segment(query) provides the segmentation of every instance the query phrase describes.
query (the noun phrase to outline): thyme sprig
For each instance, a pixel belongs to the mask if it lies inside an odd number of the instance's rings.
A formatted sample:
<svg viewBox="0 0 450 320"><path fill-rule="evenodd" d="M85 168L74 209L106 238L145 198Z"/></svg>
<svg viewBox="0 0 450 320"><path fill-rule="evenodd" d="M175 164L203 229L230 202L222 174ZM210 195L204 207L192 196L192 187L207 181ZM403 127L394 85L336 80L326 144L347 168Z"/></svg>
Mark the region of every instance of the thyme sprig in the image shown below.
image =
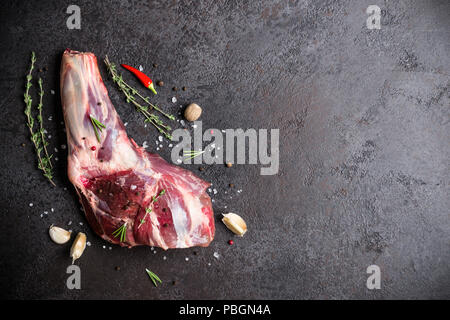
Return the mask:
<svg viewBox="0 0 450 320"><path fill-rule="evenodd" d="M39 93L39 103L37 107L39 113L37 117L39 125L39 131L41 136L43 148L46 157L50 166L50 168L54 168L51 162L51 157L48 152L46 146L47 148L48 143L45 139L45 130L43 126L42 110L43 108L43 100L44 92L42 83L43 83L41 78L39 78L38 82L40 90Z"/></svg>
<svg viewBox="0 0 450 320"><path fill-rule="evenodd" d="M119 237L120 242L124 242L126 240L127 224L129 222L125 222L125 223L113 232L112 234L114 237L115 238Z"/></svg>
<svg viewBox="0 0 450 320"><path fill-rule="evenodd" d="M157 282L162 283L162 282L158 276L154 273L148 269L146 268L145 270L155 286L156 288L157 286Z"/></svg>
<svg viewBox="0 0 450 320"><path fill-rule="evenodd" d="M146 117L145 121L151 124L162 134L168 139L170 140L173 138L169 132L172 130L170 126L165 124L158 116L150 112L151 110L155 110L171 120L176 118L172 115L168 114L163 111L157 106L151 103L148 97L145 97L123 80L123 76L118 74L115 64L110 62L107 55L104 60L108 70L111 75L113 80L124 94L126 98L127 103L131 103L135 106L136 110L142 113ZM136 98L139 98L144 101L144 104L139 103Z"/></svg>
<svg viewBox="0 0 450 320"><path fill-rule="evenodd" d="M141 226L141 225L145 223L146 221L145 219L147 215L151 213L152 211L152 209L150 208L146 208L144 217L140 220L140 225L139 223L138 230ZM165 194L165 189L164 189L160 191L160 192L157 196L153 196L150 205L156 202L159 198L161 196Z"/></svg>
<svg viewBox="0 0 450 320"><path fill-rule="evenodd" d="M90 119L93 126L96 137L99 143L101 140L100 141L99 130L101 134L102 129L106 128L106 126L96 119L91 115L90 114Z"/></svg>
<svg viewBox="0 0 450 320"><path fill-rule="evenodd" d="M24 97L24 101L26 105L24 113L27 117L27 125L29 129L31 137L31 141L33 142L38 159L38 168L43 171L43 175L49 180L51 184L55 186L55 183L53 182L51 158L48 154L46 147L48 144L45 139L45 131L43 127L42 115L43 97L44 93L42 85L42 78L38 81L40 89L39 96L40 96L39 103L37 107L39 113L37 117L39 126L38 130L34 133L34 125L35 121L31 111L32 103L32 99L30 95L30 89L32 86L32 73L36 59L35 53L32 52L30 69L26 77L27 82L26 83ZM43 150L45 154L42 154Z"/></svg>

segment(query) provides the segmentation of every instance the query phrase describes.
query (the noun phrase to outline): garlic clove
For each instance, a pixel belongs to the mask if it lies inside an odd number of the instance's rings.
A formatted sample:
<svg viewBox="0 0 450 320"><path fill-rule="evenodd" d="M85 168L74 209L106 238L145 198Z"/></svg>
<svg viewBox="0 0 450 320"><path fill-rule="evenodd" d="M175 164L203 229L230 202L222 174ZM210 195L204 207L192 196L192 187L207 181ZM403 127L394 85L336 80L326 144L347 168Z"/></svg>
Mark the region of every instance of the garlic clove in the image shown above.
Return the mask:
<svg viewBox="0 0 450 320"><path fill-rule="evenodd" d="M86 236L83 232L79 232L76 237L74 241L70 250L70 256L72 259L72 263L73 265L74 261L81 257L85 249L86 245Z"/></svg>
<svg viewBox="0 0 450 320"><path fill-rule="evenodd" d="M222 222L227 226L227 228L237 235L242 237L247 231L247 226L244 220L238 215L234 213L226 213L228 214L223 214Z"/></svg>
<svg viewBox="0 0 450 320"><path fill-rule="evenodd" d="M62 244L66 243L70 240L71 234L72 233L62 228L55 226L52 224L49 229L49 233L50 237L54 242L58 244Z"/></svg>

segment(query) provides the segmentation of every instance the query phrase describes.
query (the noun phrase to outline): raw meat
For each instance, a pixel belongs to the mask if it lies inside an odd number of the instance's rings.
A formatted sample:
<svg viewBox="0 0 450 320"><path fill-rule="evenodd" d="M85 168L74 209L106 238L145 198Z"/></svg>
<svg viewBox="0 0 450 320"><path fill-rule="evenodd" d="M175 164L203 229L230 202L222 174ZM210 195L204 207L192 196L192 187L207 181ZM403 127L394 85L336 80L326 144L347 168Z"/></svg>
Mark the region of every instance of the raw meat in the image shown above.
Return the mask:
<svg viewBox="0 0 450 320"><path fill-rule="evenodd" d="M205 191L209 184L188 171L168 163L159 156L148 152L127 136L125 128L108 96L107 90L102 80L95 55L91 53L82 53L67 49L62 56L60 87L68 144L68 175L79 196L89 223L95 232L107 241L129 247L140 245L158 246L164 249L173 248L185 248L195 246L208 246L213 239L215 230L212 206L210 198ZM100 134L100 143L97 139L89 116L95 118L106 126ZM113 236L113 232L126 223L126 236L124 242ZM157 195L164 189L166 193L153 203L151 198ZM147 209L151 209L150 213L145 215ZM145 222L139 227L142 218Z"/></svg>

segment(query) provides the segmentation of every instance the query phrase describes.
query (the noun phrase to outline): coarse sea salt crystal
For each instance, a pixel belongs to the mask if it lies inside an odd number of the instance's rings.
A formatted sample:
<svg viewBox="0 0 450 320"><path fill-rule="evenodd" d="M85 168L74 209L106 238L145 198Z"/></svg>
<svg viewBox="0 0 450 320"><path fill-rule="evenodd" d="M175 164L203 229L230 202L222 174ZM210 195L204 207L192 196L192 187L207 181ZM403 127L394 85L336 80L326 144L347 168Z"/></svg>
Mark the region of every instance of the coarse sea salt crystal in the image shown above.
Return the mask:
<svg viewBox="0 0 450 320"><path fill-rule="evenodd" d="M42 219L43 215L43 214L41 214L40 216Z"/></svg>
<svg viewBox="0 0 450 320"><path fill-rule="evenodd" d="M215 189L213 189L213 193L216 194L219 192Z"/></svg>
<svg viewBox="0 0 450 320"><path fill-rule="evenodd" d="M128 122L126 122L125 121L124 126L127 126L128 124Z"/></svg>
<svg viewBox="0 0 450 320"><path fill-rule="evenodd" d="M172 146L173 148L173 144L169 144L170 149Z"/></svg>
<svg viewBox="0 0 450 320"><path fill-rule="evenodd" d="M208 266L211 266L211 263L208 263Z"/></svg>
<svg viewBox="0 0 450 320"><path fill-rule="evenodd" d="M51 116L47 119L50 121L52 121L52 116Z"/></svg>
<svg viewBox="0 0 450 320"><path fill-rule="evenodd" d="M158 139L161 143L163 141L163 137L162 136L158 136Z"/></svg>
<svg viewBox="0 0 450 320"><path fill-rule="evenodd" d="M33 203L30 203L29 206L32 207L33 205Z"/></svg>
<svg viewBox="0 0 450 320"><path fill-rule="evenodd" d="M67 146L64 144L62 144L61 147L61 149L66 149Z"/></svg>
<svg viewBox="0 0 450 320"><path fill-rule="evenodd" d="M83 222L78 223L82 226L83 224Z"/></svg>
<svg viewBox="0 0 450 320"><path fill-rule="evenodd" d="M213 256L217 259L219 259L220 256L218 252L214 252Z"/></svg>
<svg viewBox="0 0 450 320"><path fill-rule="evenodd" d="M107 246L103 245L103 249L107 248L105 247Z"/></svg>
<svg viewBox="0 0 450 320"><path fill-rule="evenodd" d="M165 256L163 256L163 260L166 260L168 258Z"/></svg>
<svg viewBox="0 0 450 320"><path fill-rule="evenodd" d="M180 120L180 124L184 126L185 125L185 121L184 120Z"/></svg>
<svg viewBox="0 0 450 320"><path fill-rule="evenodd" d="M55 91L54 90L50 90L51 94L54 95L55 93Z"/></svg>
<svg viewBox="0 0 450 320"><path fill-rule="evenodd" d="M54 151L57 152L58 152L58 150L55 146Z"/></svg>
<svg viewBox="0 0 450 320"><path fill-rule="evenodd" d="M155 149L158 151L161 149L158 147Z"/></svg>
<svg viewBox="0 0 450 320"><path fill-rule="evenodd" d="M142 146L145 150L148 146L147 141L144 141L142 145Z"/></svg>
<svg viewBox="0 0 450 320"><path fill-rule="evenodd" d="M51 212L54 212L54 208L51 208Z"/></svg>
<svg viewBox="0 0 450 320"><path fill-rule="evenodd" d="M144 71L144 67L143 69L142 65L139 65L139 71L142 71L140 72Z"/></svg>
<svg viewBox="0 0 450 320"><path fill-rule="evenodd" d="M71 225L72 223L72 221L70 221L69 220L68 225Z"/></svg>
<svg viewBox="0 0 450 320"><path fill-rule="evenodd" d="M192 126L194 129L198 127L196 126L198 125L194 124Z"/></svg>
<svg viewBox="0 0 450 320"><path fill-rule="evenodd" d="M172 97L172 102L174 103L178 102L177 101L176 97Z"/></svg>
<svg viewBox="0 0 450 320"><path fill-rule="evenodd" d="M177 159L177 163L181 163L183 161L181 159Z"/></svg>
<svg viewBox="0 0 450 320"><path fill-rule="evenodd" d="M138 187L135 185L131 185L130 188L132 190L134 190Z"/></svg>
<svg viewBox="0 0 450 320"><path fill-rule="evenodd" d="M91 243L89 241L85 244L88 246L91 246Z"/></svg>
<svg viewBox="0 0 450 320"><path fill-rule="evenodd" d="M161 144L160 143L159 148L163 148L163 145Z"/></svg>
<svg viewBox="0 0 450 320"><path fill-rule="evenodd" d="M55 161L58 161L60 159L57 157L55 157Z"/></svg>
<svg viewBox="0 0 450 320"><path fill-rule="evenodd" d="M189 258L187 257L186 256L185 261L189 261Z"/></svg>
<svg viewBox="0 0 450 320"><path fill-rule="evenodd" d="M47 138L50 139L53 137L50 135L49 134Z"/></svg>
<svg viewBox="0 0 450 320"><path fill-rule="evenodd" d="M208 188L208 192L212 192L212 189L210 188Z"/></svg>

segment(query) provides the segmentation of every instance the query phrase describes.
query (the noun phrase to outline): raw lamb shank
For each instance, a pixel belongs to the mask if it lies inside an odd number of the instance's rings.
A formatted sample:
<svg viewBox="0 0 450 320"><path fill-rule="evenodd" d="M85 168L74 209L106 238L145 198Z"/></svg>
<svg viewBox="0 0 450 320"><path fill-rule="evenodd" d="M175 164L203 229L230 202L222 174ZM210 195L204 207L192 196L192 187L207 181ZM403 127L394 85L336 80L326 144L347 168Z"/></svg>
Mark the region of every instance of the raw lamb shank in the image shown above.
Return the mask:
<svg viewBox="0 0 450 320"><path fill-rule="evenodd" d="M87 219L90 225L97 234L107 241L129 247L140 245L157 246L164 249L173 248L185 248L195 246L208 246L213 239L215 230L212 206L210 198L205 191L209 184L188 171L168 163L159 156L148 152L127 136L125 128L108 96L107 90L102 80L95 55L91 53L83 53L67 49L63 54L61 68L60 88L68 143L68 175L80 198ZM97 139L91 117L106 125L99 135L100 143ZM124 231L118 237L117 229Z"/></svg>

